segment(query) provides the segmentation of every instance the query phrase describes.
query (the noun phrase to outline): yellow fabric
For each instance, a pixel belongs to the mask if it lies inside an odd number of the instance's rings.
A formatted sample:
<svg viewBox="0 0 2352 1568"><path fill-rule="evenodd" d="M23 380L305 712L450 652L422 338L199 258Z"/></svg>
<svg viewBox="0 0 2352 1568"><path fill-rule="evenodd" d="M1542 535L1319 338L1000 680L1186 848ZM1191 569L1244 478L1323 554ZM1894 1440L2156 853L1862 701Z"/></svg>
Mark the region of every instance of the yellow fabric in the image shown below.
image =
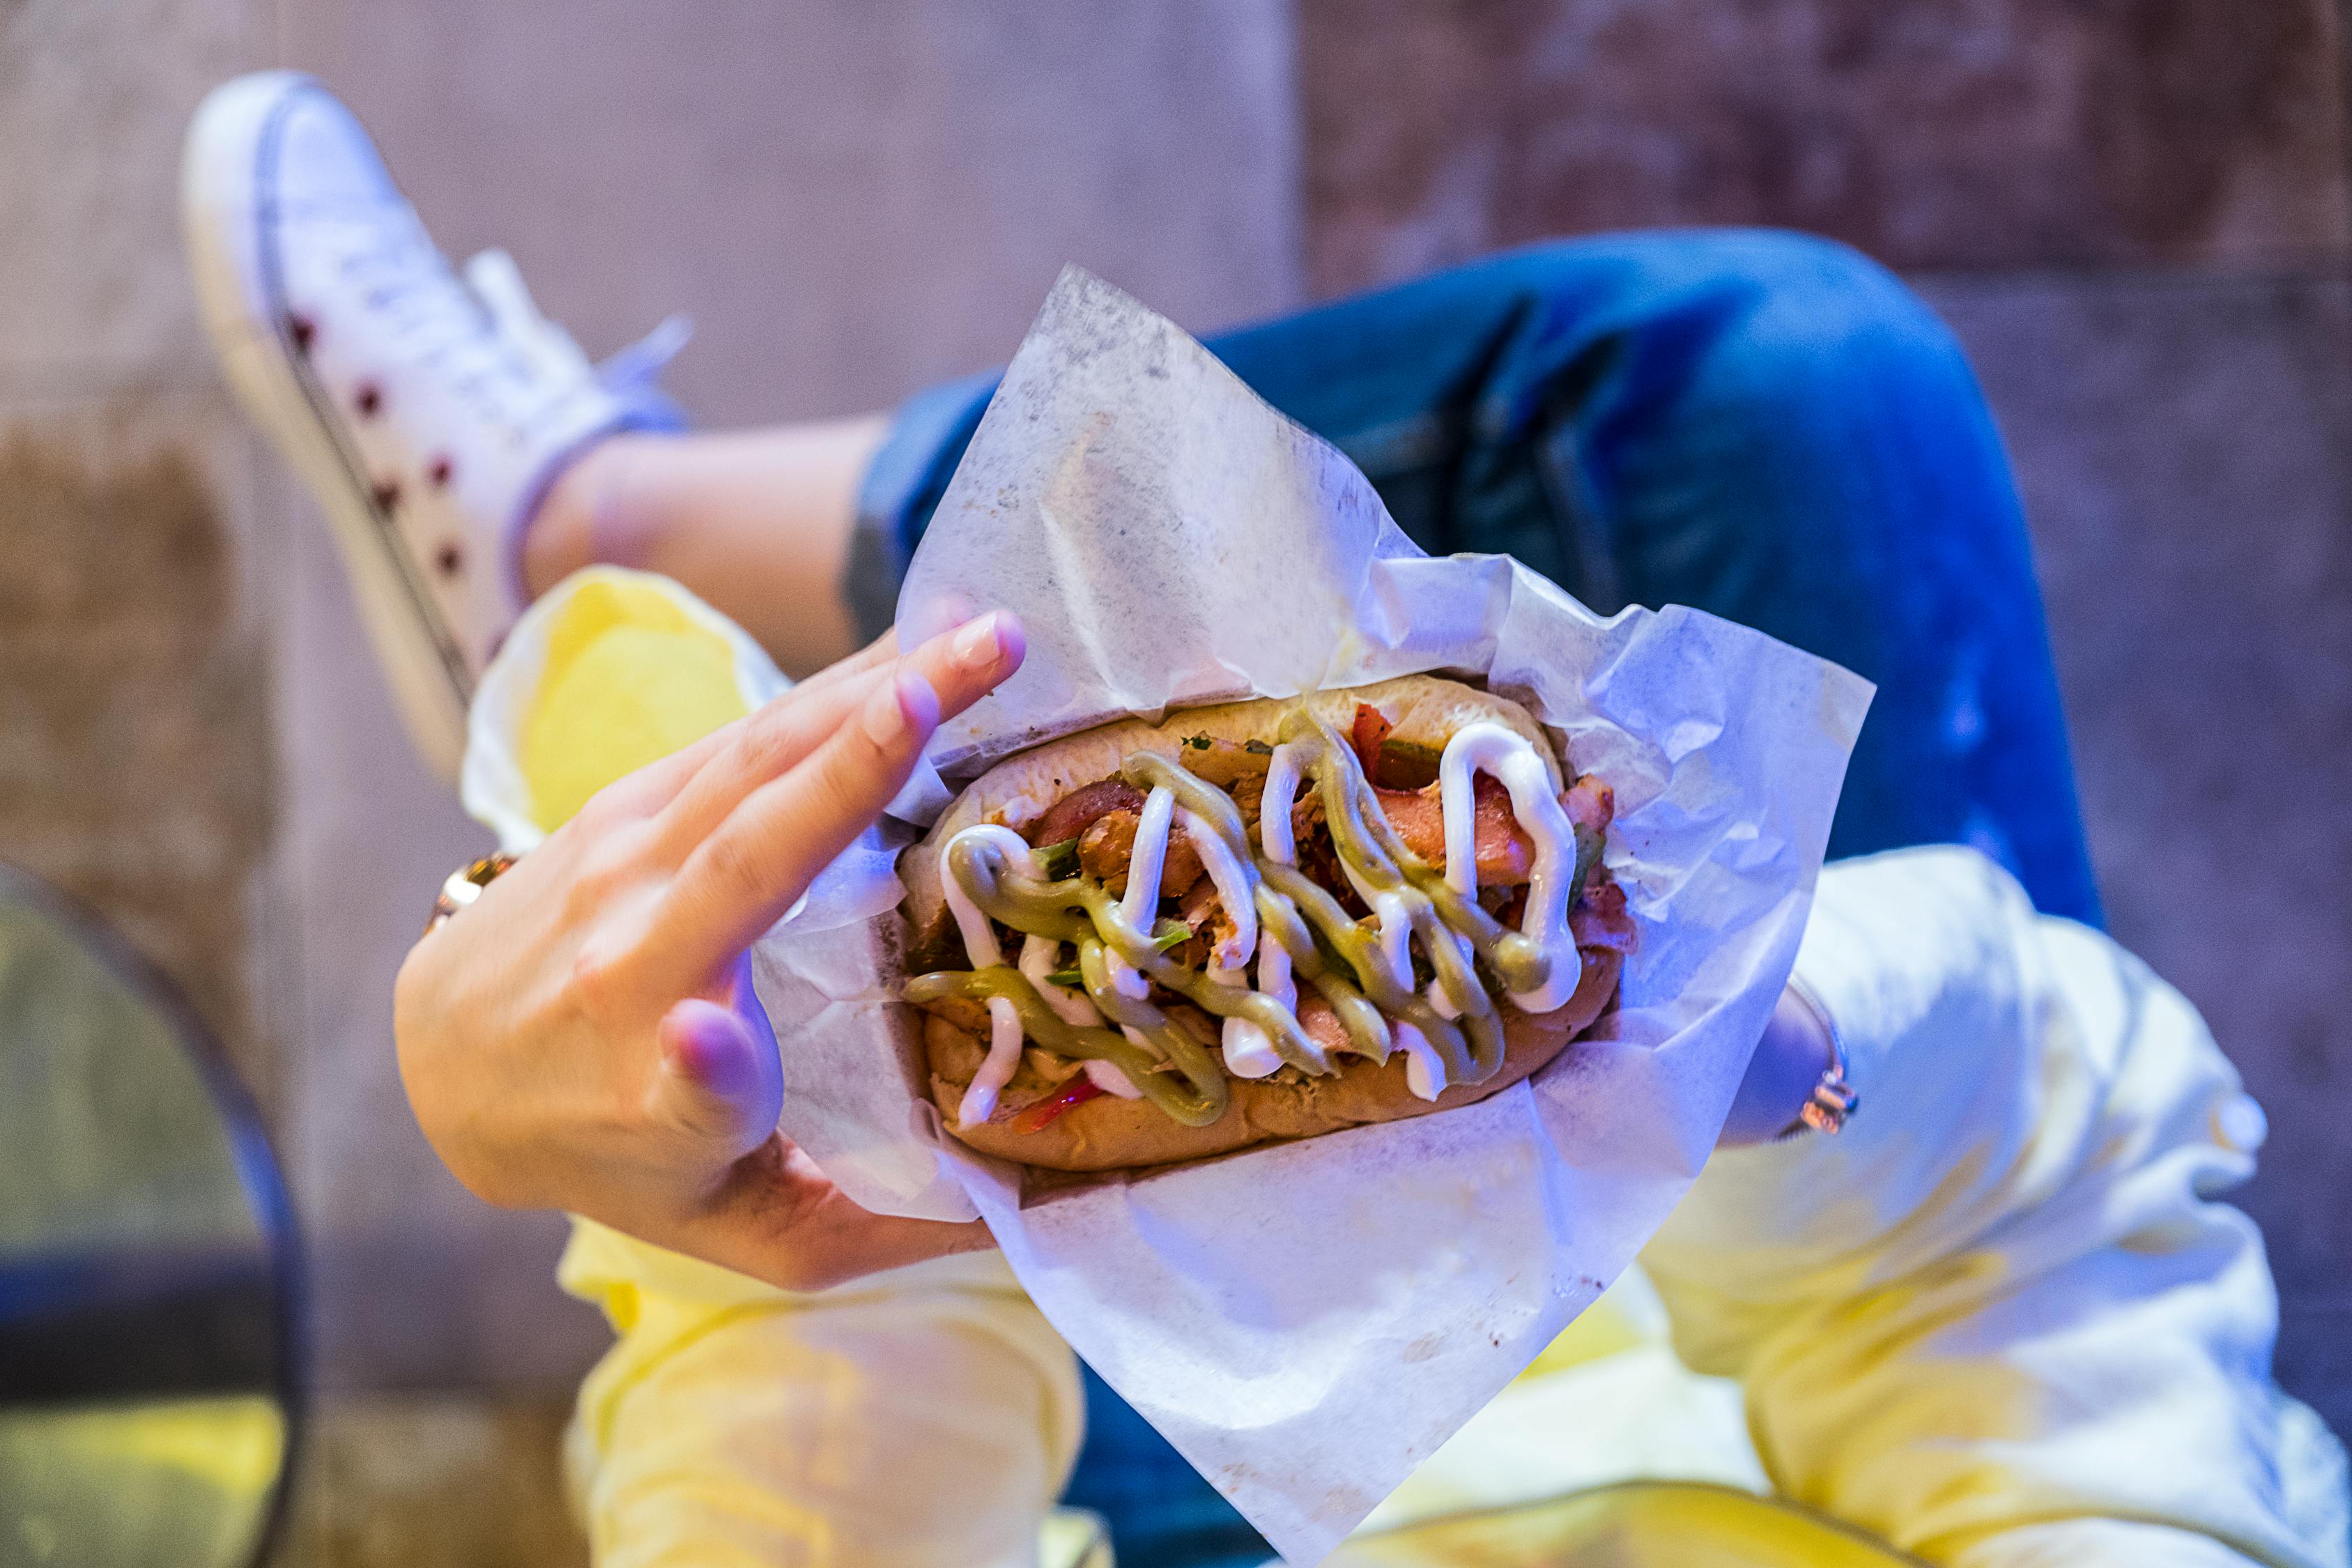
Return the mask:
<svg viewBox="0 0 2352 1568"><path fill-rule="evenodd" d="M0 1409L0 1563L102 1563L130 1567L165 1560L186 1568L226 1568L249 1562L280 1476L287 1435L284 1413L270 1395L254 1394L192 1397L147 1403L26 1405Z"/></svg>
<svg viewBox="0 0 2352 1568"><path fill-rule="evenodd" d="M1351 1536L1322 1568L1468 1568L1472 1565L1541 1565L1545 1568L1916 1568L1916 1563L1824 1519L1738 1491L1686 1482L1646 1481L1588 1490L1504 1510L1456 1513L1398 1531Z"/></svg>
<svg viewBox="0 0 2352 1568"><path fill-rule="evenodd" d="M2037 917L1982 858L1947 850L1830 869L1800 968L1839 1016L1867 1108L1846 1134L1719 1155L1648 1253L1664 1300L1634 1271L1381 1506L1368 1529L1646 1474L1780 1490L1959 1568L2113 1563L2117 1568L2343 1568L2344 1458L2322 1427L2260 1375L2276 1311L2252 1225L2207 1198L2252 1167L2218 1132L2243 1096L2193 1010L2103 937ZM994 1254L941 1260L818 1295L793 1296L577 1220L559 1279L605 1311L620 1340L584 1384L570 1443L571 1475L602 1567L1027 1563L1079 1442L1082 1406L1073 1358ZM656 588L580 594L561 608L520 751L534 805L551 814L744 710L732 663Z"/></svg>
<svg viewBox="0 0 2352 1568"><path fill-rule="evenodd" d="M970 1568L1036 1560L1039 1521L1058 1494L1083 1429L1083 1401L1073 1358L995 1255L944 1259L816 1296L793 1295L577 1218L557 1275L565 1290L601 1308L619 1338L583 1384L566 1451L572 1489L602 1568L750 1568L772 1564L922 1564ZM547 625L542 668L517 748L536 822L551 832L606 783L693 742L748 710L729 645L680 610L674 584L608 574L562 586Z"/></svg>
<svg viewBox="0 0 2352 1568"><path fill-rule="evenodd" d="M1034 1562L1040 1523L1060 1490L1082 1429L1083 1402L1073 1358L993 1253L938 1260L814 1296L792 1296L576 1220L559 1277L567 1289L613 1309L621 1339L584 1382L568 1443L567 1468L596 1563L609 1568L764 1568L782 1563L982 1568Z"/></svg>
<svg viewBox="0 0 2352 1568"><path fill-rule="evenodd" d="M518 748L531 797L531 816L544 831L552 831L606 784L687 745L749 710L734 669L734 652L721 637L694 623L658 586L658 580L604 577L582 582L566 598L551 624L541 673Z"/></svg>

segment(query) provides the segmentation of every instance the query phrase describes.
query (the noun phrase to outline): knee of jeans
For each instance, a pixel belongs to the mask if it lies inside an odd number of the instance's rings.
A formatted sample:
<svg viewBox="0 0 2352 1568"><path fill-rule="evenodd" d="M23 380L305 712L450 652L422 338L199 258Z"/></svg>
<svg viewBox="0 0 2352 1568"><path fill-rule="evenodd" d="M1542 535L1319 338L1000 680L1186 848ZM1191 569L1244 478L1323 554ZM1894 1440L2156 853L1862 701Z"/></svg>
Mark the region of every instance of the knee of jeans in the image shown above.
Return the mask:
<svg viewBox="0 0 2352 1568"><path fill-rule="evenodd" d="M1721 236L1711 289L1735 305L1714 359L1733 389L1781 405L1792 399L1828 398L1848 412L1878 398L1924 395L1962 398L1971 407L1982 401L1972 374L1952 331L1919 297L1885 267L1843 243L1809 235L1759 229Z"/></svg>

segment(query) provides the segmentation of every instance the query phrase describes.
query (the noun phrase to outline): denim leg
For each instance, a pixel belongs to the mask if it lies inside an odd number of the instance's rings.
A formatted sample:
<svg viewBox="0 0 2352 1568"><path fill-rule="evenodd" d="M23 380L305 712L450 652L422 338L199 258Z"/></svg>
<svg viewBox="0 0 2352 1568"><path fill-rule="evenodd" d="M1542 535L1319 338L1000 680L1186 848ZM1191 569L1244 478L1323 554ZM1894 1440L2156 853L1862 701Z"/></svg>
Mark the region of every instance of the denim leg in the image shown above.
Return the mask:
<svg viewBox="0 0 2352 1568"><path fill-rule="evenodd" d="M1430 551L1510 552L1606 614L1626 604L1691 604L1853 668L1880 686L1849 771L1829 847L1833 858L1918 843L1971 843L2014 870L2042 910L2096 922L2098 914L2040 602L2014 484L1981 393L1948 331L1896 279L1848 247L1775 231L1685 231L1538 245L1216 339L1208 345L1275 406L1337 444L1366 470L1403 531ZM868 489L876 536L910 549L976 425L994 379L982 377L911 404Z"/></svg>

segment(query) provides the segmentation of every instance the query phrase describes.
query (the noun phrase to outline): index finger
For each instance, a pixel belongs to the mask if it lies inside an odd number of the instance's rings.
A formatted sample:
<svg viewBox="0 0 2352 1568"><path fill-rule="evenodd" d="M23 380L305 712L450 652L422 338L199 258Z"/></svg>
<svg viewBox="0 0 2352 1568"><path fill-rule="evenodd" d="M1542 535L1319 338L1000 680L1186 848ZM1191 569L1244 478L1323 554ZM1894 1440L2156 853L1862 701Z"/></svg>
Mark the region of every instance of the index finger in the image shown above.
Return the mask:
<svg viewBox="0 0 2352 1568"><path fill-rule="evenodd" d="M918 672L901 667L878 685L846 721L789 772L753 790L689 853L658 903L642 952L677 982L689 986L743 949L782 913L816 876L870 825L903 785L940 718L938 696Z"/></svg>
<svg viewBox="0 0 2352 1568"><path fill-rule="evenodd" d="M888 675L893 665L887 663L842 674L822 689L803 687L742 722L731 744L709 754L690 783L677 790L663 810L665 838L680 862L756 788L787 773L847 721ZM929 639L896 662L898 667L913 668L925 678L947 711L960 711L1017 668L1026 646L1017 617L1001 613L984 616Z"/></svg>
<svg viewBox="0 0 2352 1568"><path fill-rule="evenodd" d="M901 788L940 719L963 710L1016 669L1022 652L1017 624L1007 618L1000 634L1000 655L975 679L972 666L953 657L947 633L903 658L830 733L786 772L749 790L687 855L656 911L648 957L676 967L674 977L691 984L727 962L780 917L823 869L870 826ZM950 676L935 686L926 668Z"/></svg>

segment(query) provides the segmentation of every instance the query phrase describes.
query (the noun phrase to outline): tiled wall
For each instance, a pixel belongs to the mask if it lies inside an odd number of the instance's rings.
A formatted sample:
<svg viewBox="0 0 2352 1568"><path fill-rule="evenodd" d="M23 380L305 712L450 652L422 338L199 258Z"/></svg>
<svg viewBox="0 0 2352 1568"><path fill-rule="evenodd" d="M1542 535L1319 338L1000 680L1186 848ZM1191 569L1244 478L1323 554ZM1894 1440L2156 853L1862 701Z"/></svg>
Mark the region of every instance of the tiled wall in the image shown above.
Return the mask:
<svg viewBox="0 0 2352 1568"><path fill-rule="evenodd" d="M679 308L703 324L672 384L714 424L852 411L1004 355L1061 261L1080 258L1202 330L1518 239L1629 223L1777 221L1836 232L1910 271L1975 352L2017 458L2036 531L2098 864L2117 931L2204 1005L2273 1115L2274 1142L2245 1202L2266 1224L2286 1301L2285 1377L2352 1431L2352 1158L2333 1129L2352 1083L2343 963L2352 933L2352 308L2339 35L2326 5L1833 0L1222 0L1111 6L1045 0L974 7L950 0L475 6L451 0L14 0L0 14L0 851L89 896L189 984L265 1094L315 1244L326 1415L290 1561L561 1562L578 1552L553 1501L551 1432L602 1327L547 1282L561 1226L482 1209L444 1177L405 1116L389 1058L389 980L434 884L483 838L409 757L362 646L323 535L214 384L181 277L172 208L178 133L205 85L255 63L304 64L349 93L449 247L509 246L550 311L601 353Z"/></svg>
<svg viewBox="0 0 2352 1568"><path fill-rule="evenodd" d="M1905 269L2225 262L2248 267L2334 266L2343 256L2347 220L2338 46L2330 0L2084 5L2047 0L1809 0L1734 5L1717 0L1298 0L1309 276L1318 290L1343 289L1504 244L1573 230L1684 224L1770 224L1832 233Z"/></svg>

